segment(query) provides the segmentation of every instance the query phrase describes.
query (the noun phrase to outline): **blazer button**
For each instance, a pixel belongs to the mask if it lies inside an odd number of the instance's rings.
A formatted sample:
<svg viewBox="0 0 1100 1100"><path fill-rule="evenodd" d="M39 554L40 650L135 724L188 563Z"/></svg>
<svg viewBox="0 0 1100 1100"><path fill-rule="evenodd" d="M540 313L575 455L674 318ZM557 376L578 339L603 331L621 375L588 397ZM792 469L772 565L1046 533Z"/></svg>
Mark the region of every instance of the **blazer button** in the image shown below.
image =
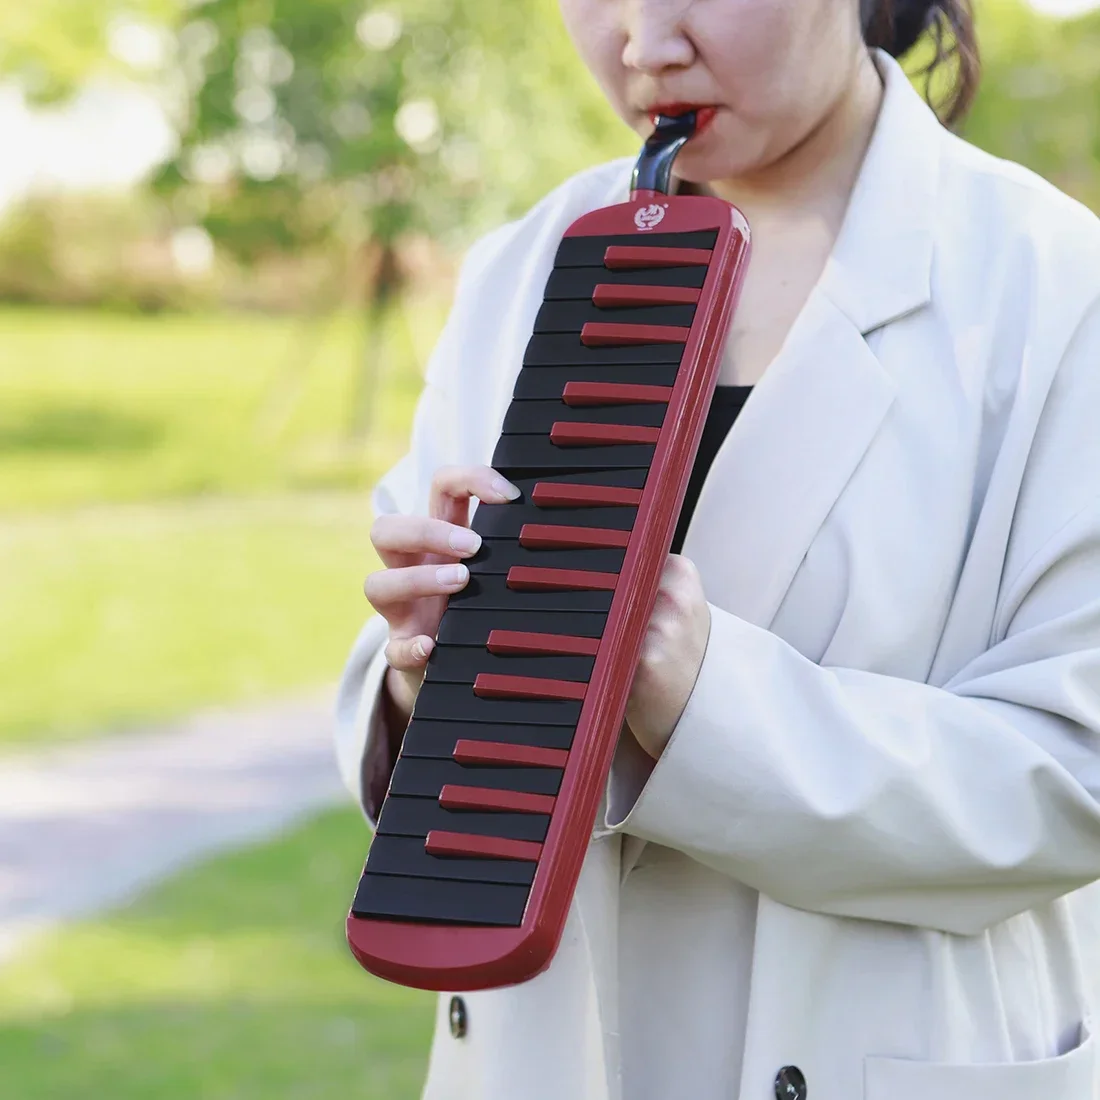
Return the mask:
<svg viewBox="0 0 1100 1100"><path fill-rule="evenodd" d="M774 1088L776 1100L807 1100L807 1085L804 1075L797 1066L786 1066L781 1069L777 1075Z"/></svg>
<svg viewBox="0 0 1100 1100"><path fill-rule="evenodd" d="M467 1032L467 1012L464 1000L458 996L452 996L449 1005L449 1024L452 1037L456 1039L464 1038Z"/></svg>

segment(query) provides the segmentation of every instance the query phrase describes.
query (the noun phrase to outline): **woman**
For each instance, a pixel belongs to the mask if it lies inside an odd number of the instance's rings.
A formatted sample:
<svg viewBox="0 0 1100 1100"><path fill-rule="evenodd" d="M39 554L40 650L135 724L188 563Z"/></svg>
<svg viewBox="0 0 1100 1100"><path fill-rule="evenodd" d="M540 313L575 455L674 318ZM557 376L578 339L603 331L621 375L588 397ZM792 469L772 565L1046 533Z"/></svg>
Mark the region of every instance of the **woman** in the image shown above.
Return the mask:
<svg viewBox="0 0 1100 1100"><path fill-rule="evenodd" d="M945 130L894 62L928 25L951 23L963 48L954 111L960 114L976 80L968 11L957 1L891 0L862 10L858 0L561 0L580 52L619 114L643 135L661 105L715 106L711 123L680 154L678 176L741 207L754 231L754 253L719 382L753 391L711 464L681 550L667 560L608 789L560 950L544 975L514 988L441 999L426 1094L429 1100L860 1100L1084 1100L1098 1095L1093 1014L1100 970L1100 692L1100 227L1093 215L1027 171L979 152ZM488 465L560 234L580 213L626 199L631 163L620 160L580 174L471 250L417 410L410 451L376 486L373 540L385 567L366 578L374 616L359 638L341 686L339 752L346 779L374 817L447 595L466 584L469 502L509 499Z"/></svg>

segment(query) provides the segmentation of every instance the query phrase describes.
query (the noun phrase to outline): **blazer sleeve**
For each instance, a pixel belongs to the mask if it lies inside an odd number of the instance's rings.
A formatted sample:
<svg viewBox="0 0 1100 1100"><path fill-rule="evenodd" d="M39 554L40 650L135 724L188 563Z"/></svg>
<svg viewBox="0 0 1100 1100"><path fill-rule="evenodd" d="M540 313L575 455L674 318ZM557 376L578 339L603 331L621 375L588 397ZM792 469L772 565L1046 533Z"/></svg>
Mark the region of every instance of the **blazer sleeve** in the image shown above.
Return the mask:
<svg viewBox="0 0 1100 1100"><path fill-rule="evenodd" d="M428 501L432 477L440 466L461 462L464 451L459 396L462 346L477 315L478 288L486 260L502 230L498 230L477 242L469 251L459 272L453 306L427 365L424 384L415 409L407 451L376 483L370 495L373 517L395 514L428 514ZM375 825L400 743L400 733L388 729L383 704L383 688L387 665L384 650L390 636L387 622L376 614L368 620L355 640L337 689L335 738L337 761L344 783L360 804L371 823Z"/></svg>
<svg viewBox="0 0 1100 1100"><path fill-rule="evenodd" d="M611 773L605 825L668 846L795 908L971 934L1100 879L1100 311L1093 309L1067 346L1038 420L1016 506L1006 569L987 649L939 687L851 668L819 666L773 634L711 604L711 632L699 676L666 750L655 765L642 761L632 739L623 738Z"/></svg>

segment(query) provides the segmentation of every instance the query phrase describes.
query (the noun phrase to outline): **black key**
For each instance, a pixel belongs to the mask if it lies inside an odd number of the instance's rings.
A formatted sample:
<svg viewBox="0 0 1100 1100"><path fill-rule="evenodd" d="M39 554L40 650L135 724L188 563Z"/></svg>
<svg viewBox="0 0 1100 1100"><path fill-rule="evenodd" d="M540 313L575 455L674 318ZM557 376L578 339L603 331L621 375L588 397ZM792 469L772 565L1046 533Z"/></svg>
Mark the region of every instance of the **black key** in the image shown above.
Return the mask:
<svg viewBox="0 0 1100 1100"><path fill-rule="evenodd" d="M407 727L401 747L402 757L417 758L451 759L456 743L460 740L485 741L544 748L567 750L571 747L575 731L572 727L518 725L437 721L414 719Z"/></svg>
<svg viewBox="0 0 1100 1100"><path fill-rule="evenodd" d="M525 507L537 508L532 517L543 512L561 514L565 509L528 504L537 485L542 482L553 485L561 483L605 486L636 489L644 488L649 472L648 467L640 466L631 468L606 468L567 472L539 471L530 476L518 476L512 480L521 494L516 500L502 503L478 502L473 515L473 521L478 523L478 515L491 522L494 515L504 515L504 510ZM632 505L607 507L618 509L637 509ZM490 529L474 528L487 536ZM520 528L516 527L513 535L508 537L517 537Z"/></svg>
<svg viewBox="0 0 1100 1100"><path fill-rule="evenodd" d="M591 302L561 301L550 301L543 304L538 313L533 330L535 334L566 333L580 333L583 325L588 322L606 322L645 325L660 325L690 327L694 318L695 308L693 304L668 304L651 306L604 308L598 307Z"/></svg>
<svg viewBox="0 0 1100 1100"><path fill-rule="evenodd" d="M649 466L652 462L656 444L617 444L586 446L562 446L552 443L547 435L504 435L499 438L490 465L510 479L515 471L520 476L543 470L561 472L578 469Z"/></svg>
<svg viewBox="0 0 1100 1100"><path fill-rule="evenodd" d="M532 335L525 352L523 366L585 367L599 365L680 364L685 346L680 343L635 345L631 346L587 347L581 343L579 334Z"/></svg>
<svg viewBox="0 0 1100 1100"><path fill-rule="evenodd" d="M620 571L625 557L625 549L608 548L532 549L521 546L516 538L484 540L476 555L464 559L472 574L506 574L513 565L540 567L581 569L616 573ZM562 521L551 515L542 522L558 524Z"/></svg>
<svg viewBox="0 0 1100 1100"><path fill-rule="evenodd" d="M484 672L543 677L588 682L596 658L588 656L560 655L496 655L485 649L480 650L472 647L437 644L431 652L426 668L425 682L463 683L472 685L478 673Z"/></svg>
<svg viewBox="0 0 1100 1100"><path fill-rule="evenodd" d="M614 404L571 406L560 400L542 401L512 401L504 419L502 432L506 434L538 434L549 435L555 422L617 424L657 427L662 426L668 404Z"/></svg>
<svg viewBox="0 0 1100 1100"><path fill-rule="evenodd" d="M475 695L471 686L443 683L423 683L416 697L413 713L415 717L479 722L522 723L575 726L579 719L581 704L580 700L487 698Z"/></svg>
<svg viewBox="0 0 1100 1100"><path fill-rule="evenodd" d="M458 605L481 610L499 609L509 611L584 611L609 612L614 593L610 590L573 590L527 591L506 588L504 576L471 574L465 586L449 596L448 608Z"/></svg>
<svg viewBox="0 0 1100 1100"><path fill-rule="evenodd" d="M469 766L446 760L400 757L396 763L389 787L390 795L414 797L438 797L444 785L448 784L552 796L558 793L562 774L559 769L530 767L484 766Z"/></svg>
<svg viewBox="0 0 1100 1100"><path fill-rule="evenodd" d="M478 505L471 522L471 527L485 539L497 538L518 539L522 526L527 523L541 523L610 529L628 531L633 528L637 512L637 506L547 507L523 504L516 502L498 505Z"/></svg>
<svg viewBox="0 0 1100 1100"><path fill-rule="evenodd" d="M367 858L366 869L367 874L385 874L448 880L506 883L529 886L532 882L537 864L533 861L526 861L491 858L440 857L428 854L424 849L425 839L385 836L374 836Z"/></svg>
<svg viewBox="0 0 1100 1100"><path fill-rule="evenodd" d="M608 617L604 613L548 611L485 611L469 610L460 605L447 607L442 616L437 636L438 644L473 646L485 646L491 631L495 629L567 635L576 637L601 638Z"/></svg>
<svg viewBox="0 0 1100 1100"><path fill-rule="evenodd" d="M529 498L536 484L541 481L553 483L564 482L584 484L610 485L615 487L644 488L649 469L640 467L635 469L613 469L591 471L569 475L549 474L532 477L528 479L520 478L514 482L523 495L513 503L521 503Z"/></svg>
<svg viewBox="0 0 1100 1100"><path fill-rule="evenodd" d="M526 886L414 878L389 875L363 874L352 907L353 914L360 917L502 926L520 926L530 889Z"/></svg>
<svg viewBox="0 0 1100 1100"><path fill-rule="evenodd" d="M699 288L703 286L708 270L706 266L685 267L614 271L599 267L585 267L563 268L552 271L544 293L544 300L591 300L597 284L606 284L630 286L665 286Z"/></svg>
<svg viewBox="0 0 1100 1100"><path fill-rule="evenodd" d="M625 235L589 236L570 236L563 239L556 254L554 268L585 266L603 266L606 248L611 245L713 249L719 232L714 230L673 233L650 232Z"/></svg>
<svg viewBox="0 0 1100 1100"><path fill-rule="evenodd" d="M436 798L419 798L395 796L384 799L376 832L383 835L410 836L424 838L431 830L442 830L484 836L494 836L511 839L541 842L545 840L550 820L550 815L503 812L453 811L443 809Z"/></svg>
<svg viewBox="0 0 1100 1100"><path fill-rule="evenodd" d="M573 367L567 371L557 366L524 366L518 373L513 392L513 400L560 399L566 382L571 381L640 384L671 386L675 384L679 368L676 363L668 364L630 364L618 366L603 366Z"/></svg>

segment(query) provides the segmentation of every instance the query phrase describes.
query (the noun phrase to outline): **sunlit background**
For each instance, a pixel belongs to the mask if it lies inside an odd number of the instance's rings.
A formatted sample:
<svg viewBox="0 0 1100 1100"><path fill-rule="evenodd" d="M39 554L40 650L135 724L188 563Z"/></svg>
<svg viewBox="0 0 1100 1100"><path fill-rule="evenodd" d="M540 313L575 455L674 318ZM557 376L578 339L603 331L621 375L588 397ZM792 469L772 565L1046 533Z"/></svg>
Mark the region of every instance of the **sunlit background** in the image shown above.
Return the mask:
<svg viewBox="0 0 1100 1100"><path fill-rule="evenodd" d="M457 257L475 235L519 213L576 169L636 149L573 57L549 0L192 0L0 0L0 868L0 1097L251 1100L413 1100L419 1093L429 1035L431 999L370 980L348 956L341 926L369 838L335 781L327 716L333 683L367 608L359 586L371 568L368 487L402 451L426 359L445 314ZM978 13L986 79L964 135L984 147L1024 163L1100 210L1100 16L1081 0L984 0Z"/></svg>

